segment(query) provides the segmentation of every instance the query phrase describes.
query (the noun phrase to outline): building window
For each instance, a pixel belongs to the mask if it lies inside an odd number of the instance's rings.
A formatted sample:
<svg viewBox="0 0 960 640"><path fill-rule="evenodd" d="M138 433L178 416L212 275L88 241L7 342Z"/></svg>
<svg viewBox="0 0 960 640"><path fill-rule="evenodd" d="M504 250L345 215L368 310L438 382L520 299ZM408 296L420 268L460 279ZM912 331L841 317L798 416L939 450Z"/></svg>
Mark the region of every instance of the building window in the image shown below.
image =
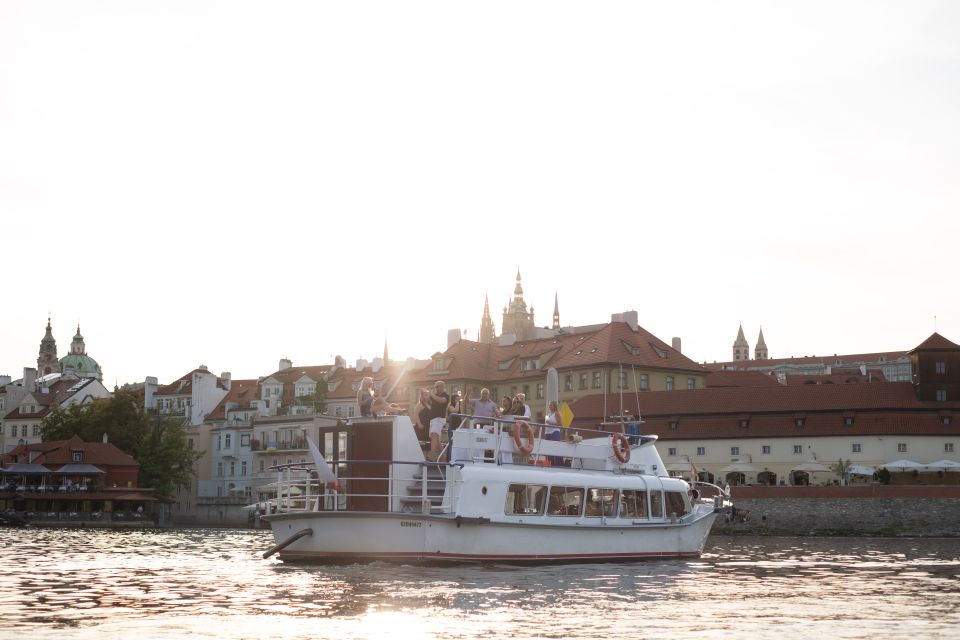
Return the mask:
<svg viewBox="0 0 960 640"><path fill-rule="evenodd" d="M690 390L696 389L696 379L694 378L688 378L687 381L687 389Z"/></svg>
<svg viewBox="0 0 960 640"><path fill-rule="evenodd" d="M952 443L945 443L944 446L944 452L947 453L953 453L954 451L954 444Z"/></svg>
<svg viewBox="0 0 960 640"><path fill-rule="evenodd" d="M219 435L217 437L217 450L221 450L222 448L222 437L223 436Z"/></svg>
<svg viewBox="0 0 960 640"><path fill-rule="evenodd" d="M229 449L231 448L231 435L232 434L228 433L224 435L224 448Z"/></svg>
<svg viewBox="0 0 960 640"><path fill-rule="evenodd" d="M730 455L733 456L739 456L740 454L740 449L738 446L734 446L730 448Z"/></svg>
<svg viewBox="0 0 960 640"><path fill-rule="evenodd" d="M853 443L851 446L851 452L854 453L861 453L862 449L861 444L857 443Z"/></svg>
<svg viewBox="0 0 960 640"><path fill-rule="evenodd" d="M936 392L936 400L940 402L945 402L947 399L947 395L946 390L940 389L939 388Z"/></svg>
<svg viewBox="0 0 960 640"><path fill-rule="evenodd" d="M667 391L672 391L674 388L674 377L672 376L667 376L666 378L665 387Z"/></svg>
<svg viewBox="0 0 960 640"><path fill-rule="evenodd" d="M40 425L33 425L32 430L32 437L36 437L40 436Z"/></svg>
<svg viewBox="0 0 960 640"><path fill-rule="evenodd" d="M334 415L337 417L342 417L342 411L340 406L336 406L334 411Z"/></svg>
<svg viewBox="0 0 960 640"><path fill-rule="evenodd" d="M573 378L571 374L567 374L564 378L564 391L568 392L573 390Z"/></svg>
<svg viewBox="0 0 960 640"><path fill-rule="evenodd" d="M645 391L649 390L649 374L640 374L639 379L639 389Z"/></svg>
<svg viewBox="0 0 960 640"><path fill-rule="evenodd" d="M581 373L579 376L579 389L584 390L588 388L588 377L586 373Z"/></svg>
<svg viewBox="0 0 960 640"><path fill-rule="evenodd" d="M28 425L24 424L22 425L21 426L21 437L27 437Z"/></svg>
<svg viewBox="0 0 960 640"><path fill-rule="evenodd" d="M705 447L697 447L696 451L696 455L701 456L705 455Z"/></svg>
<svg viewBox="0 0 960 640"><path fill-rule="evenodd" d="M352 418L355 414L355 409L353 406L349 406L351 407L348 407L348 417Z"/></svg>
<svg viewBox="0 0 960 640"><path fill-rule="evenodd" d="M247 474L247 461L241 461L241 476L246 476Z"/></svg>
<svg viewBox="0 0 960 640"><path fill-rule="evenodd" d="M742 428L747 428L749 425L749 420L747 419L740 419L739 422L739 427Z"/></svg>
<svg viewBox="0 0 960 640"><path fill-rule="evenodd" d="M677 454L677 449L673 447L669 448L668 449L668 456L676 456Z"/></svg>
<svg viewBox="0 0 960 640"><path fill-rule="evenodd" d="M78 463L82 462L82 452L80 451L76 451L72 453L72 461L76 463Z"/></svg>
<svg viewBox="0 0 960 640"><path fill-rule="evenodd" d="M677 420L673 420L668 422L670 430L675 430L678 428L678 424L679 424Z"/></svg>
<svg viewBox="0 0 960 640"><path fill-rule="evenodd" d="M769 445L763 445L761 450L762 454L770 454L771 452L771 446Z"/></svg>
<svg viewBox="0 0 960 640"><path fill-rule="evenodd" d="M907 451L907 443L898 443L897 445L897 449L898 453L906 453Z"/></svg>
<svg viewBox="0 0 960 640"><path fill-rule="evenodd" d="M250 434L241 434L240 444L244 447L249 447L250 443Z"/></svg>
<svg viewBox="0 0 960 640"><path fill-rule="evenodd" d="M793 454L796 455L800 455L803 453L803 449L802 445L793 445Z"/></svg>
<svg viewBox="0 0 960 640"><path fill-rule="evenodd" d="M626 376L627 376L626 372L620 371L618 375L618 389L623 389L627 388L627 380Z"/></svg>
<svg viewBox="0 0 960 640"><path fill-rule="evenodd" d="M265 462L262 458L259 462L259 471L261 474L264 473L265 467Z"/></svg>
<svg viewBox="0 0 960 640"><path fill-rule="evenodd" d="M236 475L236 471L235 462L231 460L230 465L230 477L234 477Z"/></svg>
<svg viewBox="0 0 960 640"><path fill-rule="evenodd" d="M951 416L943 416L942 419L942 423L945 425L949 425L951 424L952 420Z"/></svg>
<svg viewBox="0 0 960 640"><path fill-rule="evenodd" d="M601 379L601 372L595 371L593 374L593 388L598 389L602 388Z"/></svg>
<svg viewBox="0 0 960 640"><path fill-rule="evenodd" d="M854 418L851 416L846 416L848 417L844 417L844 425L847 426L852 426L854 422Z"/></svg>
<svg viewBox="0 0 960 640"><path fill-rule="evenodd" d="M223 477L223 463L218 461L217 466L217 476L219 477Z"/></svg>
<svg viewBox="0 0 960 640"><path fill-rule="evenodd" d="M542 383L538 383L536 389L536 398L539 399L544 399L545 395L544 394L544 384Z"/></svg>
<svg viewBox="0 0 960 640"><path fill-rule="evenodd" d="M946 372L946 363L943 361L937 361L935 366L936 368L936 373L939 374L945 374Z"/></svg>

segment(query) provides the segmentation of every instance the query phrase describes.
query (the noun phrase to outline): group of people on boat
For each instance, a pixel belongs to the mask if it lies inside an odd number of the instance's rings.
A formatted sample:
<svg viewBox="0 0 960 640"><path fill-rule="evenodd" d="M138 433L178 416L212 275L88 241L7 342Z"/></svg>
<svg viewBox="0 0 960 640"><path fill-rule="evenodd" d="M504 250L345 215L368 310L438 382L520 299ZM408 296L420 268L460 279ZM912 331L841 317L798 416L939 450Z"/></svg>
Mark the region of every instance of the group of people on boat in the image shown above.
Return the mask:
<svg viewBox="0 0 960 640"><path fill-rule="evenodd" d="M483 387L478 398L464 399L460 391L451 396L446 390L445 381L437 380L432 388L423 388L418 391L418 400L409 413L420 441L426 445L425 455L432 460L437 460L441 451L440 435L447 424L452 429L459 427L459 417L466 413L464 405L468 405L472 416L468 425L473 428L491 428L495 421L509 418L531 420L532 412L524 393L518 393L514 396L504 395L499 405L493 400L489 389ZM363 377L356 397L361 417L376 417L402 413L403 409L376 392L372 377ZM556 401L550 401L546 413L542 419L544 426L538 436L548 440L561 440L561 419ZM551 464L560 464L562 460L551 460Z"/></svg>

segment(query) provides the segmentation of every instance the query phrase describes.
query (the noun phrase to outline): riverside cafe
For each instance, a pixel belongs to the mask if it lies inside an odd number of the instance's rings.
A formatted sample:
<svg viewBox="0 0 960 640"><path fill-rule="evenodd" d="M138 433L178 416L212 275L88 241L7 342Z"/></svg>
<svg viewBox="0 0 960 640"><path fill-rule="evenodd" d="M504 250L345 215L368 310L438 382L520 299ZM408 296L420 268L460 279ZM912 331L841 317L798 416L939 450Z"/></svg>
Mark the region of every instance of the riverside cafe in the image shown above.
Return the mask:
<svg viewBox="0 0 960 640"><path fill-rule="evenodd" d="M156 498L143 490L101 486L106 472L92 464L66 464L54 470L40 464L30 463L11 463L0 468L0 511L17 514L32 522L54 520L61 521L136 520L142 518L144 511Z"/></svg>

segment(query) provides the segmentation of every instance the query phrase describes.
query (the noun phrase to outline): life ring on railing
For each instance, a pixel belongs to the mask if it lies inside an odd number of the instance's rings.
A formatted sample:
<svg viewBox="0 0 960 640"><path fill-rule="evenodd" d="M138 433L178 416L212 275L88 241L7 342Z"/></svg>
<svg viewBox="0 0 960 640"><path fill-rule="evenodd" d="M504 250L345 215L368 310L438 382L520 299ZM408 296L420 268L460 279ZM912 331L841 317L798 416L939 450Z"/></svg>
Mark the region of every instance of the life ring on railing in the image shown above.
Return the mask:
<svg viewBox="0 0 960 640"><path fill-rule="evenodd" d="M533 429L529 423L523 420L516 420L513 435L514 443L523 455L527 455L531 453L534 447L535 435ZM523 444L522 439L524 430L526 433L527 444Z"/></svg>
<svg viewBox="0 0 960 640"><path fill-rule="evenodd" d="M630 460L631 454L630 444L629 441L625 435L621 433L614 433L612 436L612 446L614 457L621 463L626 463Z"/></svg>

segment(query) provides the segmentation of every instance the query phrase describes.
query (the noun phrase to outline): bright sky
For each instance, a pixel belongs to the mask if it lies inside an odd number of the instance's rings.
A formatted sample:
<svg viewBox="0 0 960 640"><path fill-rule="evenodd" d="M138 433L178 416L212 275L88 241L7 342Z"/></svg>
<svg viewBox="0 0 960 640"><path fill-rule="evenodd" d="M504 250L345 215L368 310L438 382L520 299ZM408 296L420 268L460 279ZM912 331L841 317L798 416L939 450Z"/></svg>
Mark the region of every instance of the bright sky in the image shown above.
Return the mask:
<svg viewBox="0 0 960 640"><path fill-rule="evenodd" d="M611 313L636 309L641 325L666 341L680 335L685 353L698 362L728 360L740 321L752 347L762 326L771 357L912 349L935 330L960 343L957 247L960 220L960 2L448 2L7 1L0 3L0 205L4 283L0 372L17 378L35 362L49 312L60 356L66 354L78 323L108 387L154 376L167 383L201 364L241 379L270 374L283 356L302 366L380 356L386 339L391 358L426 357L445 348L448 329L459 328L475 339L487 293L497 330L518 269L538 325L550 325L556 293L564 326L607 322Z"/></svg>

